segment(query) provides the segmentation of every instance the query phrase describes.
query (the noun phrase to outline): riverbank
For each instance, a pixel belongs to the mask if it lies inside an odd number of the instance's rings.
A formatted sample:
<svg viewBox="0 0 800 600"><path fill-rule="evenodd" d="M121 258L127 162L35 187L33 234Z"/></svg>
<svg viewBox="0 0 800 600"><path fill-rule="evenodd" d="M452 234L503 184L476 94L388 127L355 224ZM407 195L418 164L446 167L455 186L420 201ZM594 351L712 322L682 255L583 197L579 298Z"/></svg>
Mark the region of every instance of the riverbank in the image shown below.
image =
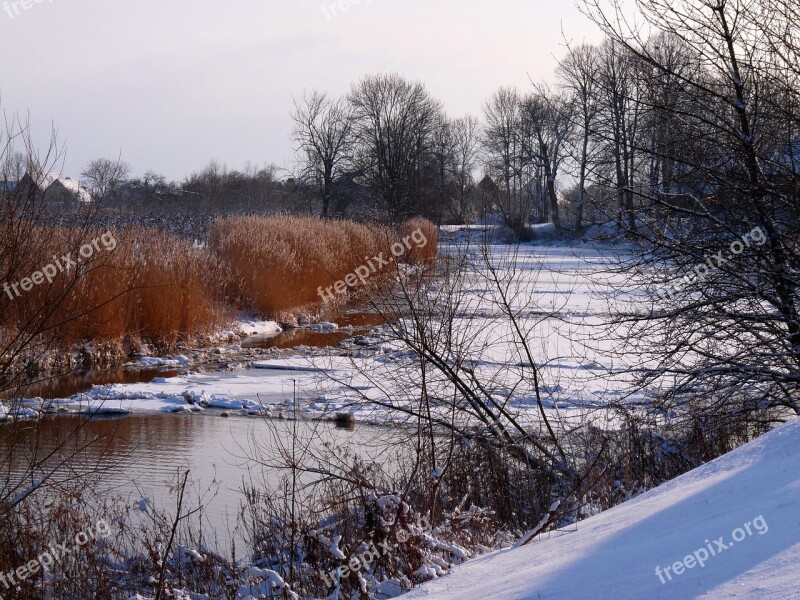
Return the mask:
<svg viewBox="0 0 800 600"><path fill-rule="evenodd" d="M283 329L303 329L336 317L364 297L390 293L398 278L408 269L428 267L437 255L437 228L421 218L393 227L303 217L271 216L217 218L207 240L188 241L152 228L140 226L99 231L88 225L76 230L31 224L20 218L6 222L3 238L15 243L3 249L9 281L20 281L21 289L12 284L8 294L0 295L0 345L2 349L0 392L18 393L16 388L57 375L117 367L130 358L199 353L254 335L271 335L280 329L247 331L256 321L235 318L239 313L271 318ZM58 266L49 263L61 255Z"/></svg>

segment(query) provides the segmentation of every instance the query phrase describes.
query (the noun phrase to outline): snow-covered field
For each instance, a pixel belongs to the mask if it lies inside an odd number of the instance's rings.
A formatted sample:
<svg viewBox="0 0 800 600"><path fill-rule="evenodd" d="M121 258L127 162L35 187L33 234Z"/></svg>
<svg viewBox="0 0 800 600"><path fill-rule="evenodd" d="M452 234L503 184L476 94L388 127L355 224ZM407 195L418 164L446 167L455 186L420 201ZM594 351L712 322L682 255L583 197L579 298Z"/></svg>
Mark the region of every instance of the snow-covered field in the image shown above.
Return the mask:
<svg viewBox="0 0 800 600"><path fill-rule="evenodd" d="M490 599L497 600L645 599L726 598L784 600L800 597L797 572L800 565L800 421L795 420L724 456L618 506L583 521L569 531L549 533L523 547L500 551L470 561L450 574L404 596L409 600L435 599L440 600Z"/></svg>

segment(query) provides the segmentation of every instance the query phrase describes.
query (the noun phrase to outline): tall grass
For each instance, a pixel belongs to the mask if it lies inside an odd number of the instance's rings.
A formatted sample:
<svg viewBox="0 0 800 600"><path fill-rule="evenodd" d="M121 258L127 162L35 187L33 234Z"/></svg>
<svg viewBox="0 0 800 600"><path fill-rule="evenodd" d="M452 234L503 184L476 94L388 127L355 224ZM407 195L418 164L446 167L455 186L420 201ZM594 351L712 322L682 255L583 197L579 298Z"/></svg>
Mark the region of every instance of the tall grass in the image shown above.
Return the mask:
<svg viewBox="0 0 800 600"><path fill-rule="evenodd" d="M5 283L16 283L51 265L66 264L62 257L68 254L74 259L80 258L80 263L58 272L50 281L46 280L26 291L17 286L20 295L4 293L0 303L3 331L43 337L61 347L95 341L124 340L143 340L170 347L197 334L209 333L226 322L227 313L217 302L224 280L217 261L207 250L195 248L192 243L155 230L139 227L109 231L77 230L49 227L36 227L28 230L25 241L25 251L7 252L5 272L13 273ZM80 249L101 237L114 243L107 246L98 243L90 257L81 257Z"/></svg>
<svg viewBox="0 0 800 600"><path fill-rule="evenodd" d="M413 264L430 264L435 258L438 251L438 230L432 222L422 217L415 217L401 224L399 234L402 239L406 239L411 238L411 247L408 251L407 256L407 261ZM414 239L419 239L419 233L421 233L426 243L424 245L414 243Z"/></svg>
<svg viewBox="0 0 800 600"><path fill-rule="evenodd" d="M217 301L224 283L224 276L217 260L207 249L196 248L192 242L150 229L136 227L117 232L118 245L106 260L101 254L99 262L82 282L81 289L76 299L79 303L73 310L82 306L98 306L98 310L70 322L76 333L70 337L87 339L130 336L171 346L199 334L209 333L225 323L231 315Z"/></svg>
<svg viewBox="0 0 800 600"><path fill-rule="evenodd" d="M323 303L319 292L341 281L381 253L390 257L389 247L401 238L400 233L383 226L358 224L348 221L330 221L304 217L278 216L271 217L249 216L216 220L212 230L210 243L213 253L219 256L231 278L228 286L236 301L245 307L263 314L274 315L295 309L315 307ZM423 253L412 254L414 246L407 257L412 260L430 260L436 253L435 226L420 219L418 225L434 232ZM391 267L370 272L370 284L394 274ZM337 300L345 301L348 296L337 296ZM357 293L357 287L349 289Z"/></svg>
<svg viewBox="0 0 800 600"><path fill-rule="evenodd" d="M389 247L417 229L423 229L427 243L423 249L412 243L402 260L424 264L436 255L436 229L430 222L415 219L396 231L383 226L285 216L265 217L252 216L220 219L215 222L206 248L175 236L142 226L107 231L36 226L22 220L8 220L0 228L0 283L17 283L66 256L80 257L80 248L99 238L114 239L113 248L99 245L80 264L13 297L0 290L0 338L4 348L14 347L13 337L21 334L42 339L42 347L54 344L62 348L97 341L146 342L169 348L201 334L211 333L230 321L238 307L275 317L291 311L314 309L323 303L318 291L344 279L379 253L390 256ZM372 284L397 275L394 263L369 275ZM337 295L336 301L346 302L348 295ZM357 287L348 287L348 292L358 292Z"/></svg>

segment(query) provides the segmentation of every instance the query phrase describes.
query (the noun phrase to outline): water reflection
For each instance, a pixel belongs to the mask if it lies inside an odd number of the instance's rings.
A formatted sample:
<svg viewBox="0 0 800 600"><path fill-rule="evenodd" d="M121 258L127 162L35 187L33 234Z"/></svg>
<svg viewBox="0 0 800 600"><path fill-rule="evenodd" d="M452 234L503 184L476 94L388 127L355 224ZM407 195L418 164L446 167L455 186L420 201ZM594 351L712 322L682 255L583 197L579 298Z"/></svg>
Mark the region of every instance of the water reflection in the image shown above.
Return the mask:
<svg viewBox="0 0 800 600"><path fill-rule="evenodd" d="M45 464L54 465L81 448L87 448L67 468L61 469L51 483L52 490L75 475L100 472L91 490L101 497L117 496L134 505L146 497L157 508L174 508L174 499L168 494L168 485L175 480L177 473L189 469L194 485L193 500L202 497L209 529L219 535L222 551L232 541L241 549L242 540L231 534L242 499L241 490L244 484L251 481L269 488L278 485L283 472L274 466L280 462L274 456L290 447L292 430L309 445L310 454L321 452L326 445L340 446L349 444L358 455L376 460L388 470L397 459L399 433L395 430L351 424L346 428L338 428L332 422L263 420L259 418L222 418L218 415L168 415L164 414L88 420L78 416L59 416L45 418L37 422L21 422L0 427L0 477L10 476L11 484L19 483L30 458L44 459L64 444Z"/></svg>
<svg viewBox="0 0 800 600"><path fill-rule="evenodd" d="M242 342L242 347L267 349L271 348L284 349L289 349L301 346L316 348L334 347L353 336L363 334L375 327L385 324L385 319L380 313L368 311L345 313L335 319L340 329L330 332L317 331L307 328L291 329L276 335L251 337Z"/></svg>
<svg viewBox="0 0 800 600"><path fill-rule="evenodd" d="M302 346L318 348L334 347L355 334L347 331L322 332L305 329L292 329L276 335L253 336L244 340L240 345L244 348L252 348L267 349L271 348L284 349L290 349Z"/></svg>
<svg viewBox="0 0 800 600"><path fill-rule="evenodd" d="M46 399L66 398L78 393L86 391L95 385L148 383L159 377L173 377L179 374L179 370L161 369L149 369L135 370L125 369L120 366L116 368L69 374L31 383L20 387L14 390L14 397L27 398L40 397Z"/></svg>

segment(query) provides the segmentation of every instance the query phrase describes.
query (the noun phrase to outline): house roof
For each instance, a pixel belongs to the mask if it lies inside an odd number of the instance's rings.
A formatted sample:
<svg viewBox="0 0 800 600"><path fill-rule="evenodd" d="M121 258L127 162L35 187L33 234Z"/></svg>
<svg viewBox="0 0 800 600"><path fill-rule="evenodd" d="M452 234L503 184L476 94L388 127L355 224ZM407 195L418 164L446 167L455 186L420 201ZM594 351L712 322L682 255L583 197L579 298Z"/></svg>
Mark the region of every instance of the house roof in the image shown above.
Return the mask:
<svg viewBox="0 0 800 600"><path fill-rule="evenodd" d="M73 180L67 177L64 177L57 173L44 173L37 176L36 182L39 188L43 190L47 190L51 186L57 182L61 184L66 189L73 194L82 202L88 203L92 202L92 198L88 191L83 188L78 181Z"/></svg>
<svg viewBox="0 0 800 600"><path fill-rule="evenodd" d="M488 193L497 193L499 190L499 188L492 178L492 177L487 174L483 178L478 185L481 190Z"/></svg>

